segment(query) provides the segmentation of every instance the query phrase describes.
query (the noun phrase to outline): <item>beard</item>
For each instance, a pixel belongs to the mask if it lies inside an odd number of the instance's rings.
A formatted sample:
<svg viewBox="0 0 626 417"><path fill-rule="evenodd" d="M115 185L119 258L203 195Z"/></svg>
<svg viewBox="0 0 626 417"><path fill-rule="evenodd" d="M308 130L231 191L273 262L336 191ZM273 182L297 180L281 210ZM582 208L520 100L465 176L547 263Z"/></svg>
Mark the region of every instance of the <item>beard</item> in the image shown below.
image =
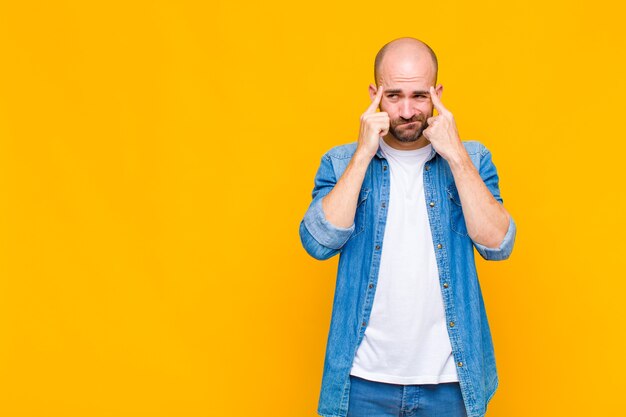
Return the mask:
<svg viewBox="0 0 626 417"><path fill-rule="evenodd" d="M423 131L428 128L427 118L430 116L421 115L423 116L416 116L409 120L401 119L397 119L390 121L389 131L393 137L397 139L400 142L416 142L421 136ZM419 122L412 126L404 125L405 123Z"/></svg>

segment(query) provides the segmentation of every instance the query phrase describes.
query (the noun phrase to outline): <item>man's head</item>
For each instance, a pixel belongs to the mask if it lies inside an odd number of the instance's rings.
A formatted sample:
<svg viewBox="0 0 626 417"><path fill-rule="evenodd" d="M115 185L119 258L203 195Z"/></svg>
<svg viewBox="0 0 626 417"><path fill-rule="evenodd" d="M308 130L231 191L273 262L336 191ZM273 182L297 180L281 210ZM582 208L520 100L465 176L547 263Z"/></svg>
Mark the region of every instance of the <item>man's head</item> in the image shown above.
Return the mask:
<svg viewBox="0 0 626 417"><path fill-rule="evenodd" d="M375 97L377 90L382 83L384 90L379 109L388 113L390 120L389 135L397 141L421 147L428 143L426 138L422 136L422 132L428 127L426 120L433 115L433 105L430 98L429 87L434 85L438 96L441 96L442 86L436 86L438 69L438 62L435 54L427 44L415 38L403 37L392 41L383 46L376 56L374 73L376 83L369 86L371 100Z"/></svg>

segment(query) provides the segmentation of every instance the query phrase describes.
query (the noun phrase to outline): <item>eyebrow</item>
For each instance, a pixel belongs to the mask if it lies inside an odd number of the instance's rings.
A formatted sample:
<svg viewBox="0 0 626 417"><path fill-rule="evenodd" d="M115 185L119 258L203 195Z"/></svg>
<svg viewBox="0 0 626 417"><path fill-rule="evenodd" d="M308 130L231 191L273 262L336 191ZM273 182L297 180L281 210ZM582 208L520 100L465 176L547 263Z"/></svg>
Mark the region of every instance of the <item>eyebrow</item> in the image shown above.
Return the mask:
<svg viewBox="0 0 626 417"><path fill-rule="evenodd" d="M385 90L385 94L395 94L402 93L402 90L400 89L388 89L390 90ZM417 90L412 92L414 93L412 94L418 94L422 95L425 94L429 94L429 91L425 91Z"/></svg>

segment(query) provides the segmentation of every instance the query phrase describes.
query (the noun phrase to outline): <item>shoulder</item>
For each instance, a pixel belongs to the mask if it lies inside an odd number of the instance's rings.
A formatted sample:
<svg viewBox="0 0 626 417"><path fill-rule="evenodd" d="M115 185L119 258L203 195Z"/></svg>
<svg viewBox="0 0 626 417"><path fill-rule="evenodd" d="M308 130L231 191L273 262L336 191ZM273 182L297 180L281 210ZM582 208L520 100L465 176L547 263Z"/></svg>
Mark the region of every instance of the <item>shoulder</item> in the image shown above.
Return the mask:
<svg viewBox="0 0 626 417"><path fill-rule="evenodd" d="M356 150L358 142L354 141L349 143L337 145L326 151L323 156L328 158L339 159L351 159ZM477 140L463 140L462 142L469 155L475 155L479 158L490 152L483 143Z"/></svg>
<svg viewBox="0 0 626 417"><path fill-rule="evenodd" d="M475 140L466 140L462 142L465 148L469 155L473 155L477 154L482 156L485 152L486 151L486 147L479 141Z"/></svg>
<svg viewBox="0 0 626 417"><path fill-rule="evenodd" d="M354 142L337 145L329 149L324 155L327 156L339 159L351 158L356 150L358 142ZM479 141L475 140L464 140L462 142L468 153L469 154L484 154L487 150L485 146Z"/></svg>
<svg viewBox="0 0 626 417"><path fill-rule="evenodd" d="M343 144L337 145L329 149L323 156L338 159L350 159L354 154L356 150L358 142L354 140L354 142Z"/></svg>
<svg viewBox="0 0 626 417"><path fill-rule="evenodd" d="M334 146L325 152L322 157L321 165L323 168L324 175L332 175L336 178L340 178L347 167L356 150L358 142L357 141L349 143Z"/></svg>

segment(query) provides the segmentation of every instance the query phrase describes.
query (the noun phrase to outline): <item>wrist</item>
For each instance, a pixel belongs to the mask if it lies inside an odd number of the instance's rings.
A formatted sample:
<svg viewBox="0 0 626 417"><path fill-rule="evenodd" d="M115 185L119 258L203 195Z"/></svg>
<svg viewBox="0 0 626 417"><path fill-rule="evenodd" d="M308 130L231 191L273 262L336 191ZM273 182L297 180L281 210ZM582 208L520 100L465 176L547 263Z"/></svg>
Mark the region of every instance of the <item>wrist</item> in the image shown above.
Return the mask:
<svg viewBox="0 0 626 417"><path fill-rule="evenodd" d="M465 169L469 167L469 166L473 166L471 159L464 146L461 146L457 152L455 152L449 156L447 161L449 165L452 170L459 169Z"/></svg>
<svg viewBox="0 0 626 417"><path fill-rule="evenodd" d="M368 166L370 162L374 155L370 155L365 151L363 149L357 148L351 160L352 163L358 165L363 165Z"/></svg>

